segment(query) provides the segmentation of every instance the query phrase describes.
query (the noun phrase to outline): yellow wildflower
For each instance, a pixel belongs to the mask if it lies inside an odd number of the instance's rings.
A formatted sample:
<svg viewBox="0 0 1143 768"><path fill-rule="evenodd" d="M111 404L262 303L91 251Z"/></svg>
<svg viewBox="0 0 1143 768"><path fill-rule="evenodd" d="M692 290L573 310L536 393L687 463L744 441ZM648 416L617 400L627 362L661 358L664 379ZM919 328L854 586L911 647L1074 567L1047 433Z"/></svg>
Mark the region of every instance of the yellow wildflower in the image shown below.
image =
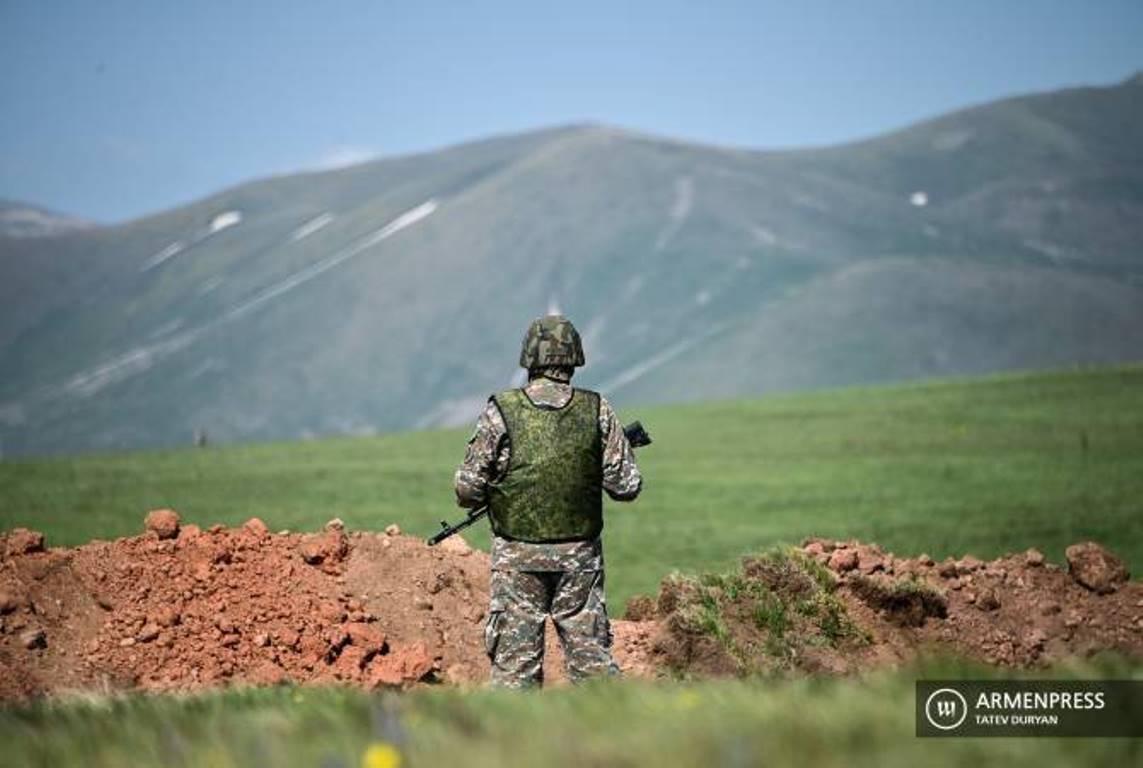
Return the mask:
<svg viewBox="0 0 1143 768"><path fill-rule="evenodd" d="M393 745L382 742L375 742L368 747L362 757L361 768L400 768L402 762L400 753Z"/></svg>

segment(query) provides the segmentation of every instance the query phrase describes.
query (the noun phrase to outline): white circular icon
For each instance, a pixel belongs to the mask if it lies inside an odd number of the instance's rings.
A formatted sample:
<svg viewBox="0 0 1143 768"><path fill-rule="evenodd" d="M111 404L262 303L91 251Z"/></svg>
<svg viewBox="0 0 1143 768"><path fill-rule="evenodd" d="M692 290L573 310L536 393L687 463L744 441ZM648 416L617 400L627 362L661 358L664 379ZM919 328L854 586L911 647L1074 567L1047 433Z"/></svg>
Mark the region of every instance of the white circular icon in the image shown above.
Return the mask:
<svg viewBox="0 0 1143 768"><path fill-rule="evenodd" d="M963 695L954 689L948 688L942 688L932 692L926 700L925 707L925 717L932 726L940 730L951 730L961 726L967 715L967 703ZM955 716L955 721L949 721ZM957 704L959 701L959 714ZM945 696L939 699L943 693Z"/></svg>

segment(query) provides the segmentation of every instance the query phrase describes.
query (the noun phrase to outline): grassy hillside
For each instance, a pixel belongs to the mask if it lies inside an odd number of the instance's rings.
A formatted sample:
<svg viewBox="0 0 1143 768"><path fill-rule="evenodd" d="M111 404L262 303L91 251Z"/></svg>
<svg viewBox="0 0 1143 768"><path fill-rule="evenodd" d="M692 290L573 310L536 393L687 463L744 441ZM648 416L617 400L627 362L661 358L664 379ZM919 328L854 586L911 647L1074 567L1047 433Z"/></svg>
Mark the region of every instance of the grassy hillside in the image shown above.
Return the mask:
<svg viewBox="0 0 1143 768"><path fill-rule="evenodd" d="M630 403L654 403L1003 371L1143 361L1143 154L1143 83L1136 79L1116 85L1033 95L967 109L856 144L807 151L765 152L692 145L600 126L580 125L511 136L338 170L259 180L147 219L54 237L0 239L0 452L3 456L184 445L199 426L221 441L267 440L453 425L463 422L486 394L512 380L520 335L530 318L558 305L581 326L589 362L583 379Z"/></svg>
<svg viewBox="0 0 1143 768"><path fill-rule="evenodd" d="M620 411L624 419L642 418L656 441L638 455L646 479L644 493L635 504L607 506L606 541L609 599L619 608L632 593L652 591L668 570L723 570L742 553L811 535L864 538L903 553L927 552L935 557L971 552L983 558L1035 545L1059 562L1064 546L1082 538L1100 539L1126 558L1136 573L1143 567L1143 367L1130 367L771 397L764 399ZM0 463L0 529L23 524L45 531L51 544L77 544L90 538L137 534L146 509L173 506L190 522L239 524L250 516L260 516L273 528L315 529L336 515L353 528L379 529L394 521L412 533L429 534L441 518L461 515L452 505L451 474L462 456L466 431L439 431L377 437ZM471 538L486 547L487 529L480 525Z"/></svg>

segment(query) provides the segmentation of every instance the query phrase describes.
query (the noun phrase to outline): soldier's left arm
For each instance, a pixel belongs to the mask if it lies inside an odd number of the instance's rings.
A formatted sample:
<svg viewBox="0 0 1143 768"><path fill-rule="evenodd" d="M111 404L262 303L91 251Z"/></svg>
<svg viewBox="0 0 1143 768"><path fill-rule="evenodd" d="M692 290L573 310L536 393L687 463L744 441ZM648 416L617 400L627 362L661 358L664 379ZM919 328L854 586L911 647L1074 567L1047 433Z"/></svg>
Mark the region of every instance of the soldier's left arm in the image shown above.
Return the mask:
<svg viewBox="0 0 1143 768"><path fill-rule="evenodd" d="M599 418L603 448L603 487L611 498L618 501L631 501L637 497L641 489L642 477L636 462L634 452L614 411L605 398L601 397Z"/></svg>
<svg viewBox="0 0 1143 768"><path fill-rule="evenodd" d="M507 461L507 430L499 411L493 402L489 401L485 409L479 416L475 430L467 445L465 458L455 474L454 483L458 507L477 508L487 502L487 483L503 474Z"/></svg>

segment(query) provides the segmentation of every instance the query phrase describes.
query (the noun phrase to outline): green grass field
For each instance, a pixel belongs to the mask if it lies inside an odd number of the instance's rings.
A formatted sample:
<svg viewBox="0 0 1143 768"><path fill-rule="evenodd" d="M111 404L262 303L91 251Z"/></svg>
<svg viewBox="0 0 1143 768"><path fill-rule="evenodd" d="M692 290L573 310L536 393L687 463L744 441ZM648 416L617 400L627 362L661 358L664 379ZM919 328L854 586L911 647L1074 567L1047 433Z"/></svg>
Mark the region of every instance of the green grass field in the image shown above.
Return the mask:
<svg viewBox="0 0 1143 768"><path fill-rule="evenodd" d="M1032 738L915 738L912 680L992 676L995 672L945 661L901 671L846 679L775 679L662 683L601 681L578 688L520 694L483 690L423 689L409 693L369 696L353 690L280 688L236 690L189 697L96 698L0 710L0 766L84 766L110 768L129 765L238 767L243 766L313 766L324 768L395 768L382 750L396 748L404 766L666 766L872 766L885 767L998 765L1035 768L1052 765L1137 766L1143 758L1143 741L1136 739ZM1107 660L1052 671L1055 677L1121 677L1131 673L1121 663Z"/></svg>
<svg viewBox="0 0 1143 768"><path fill-rule="evenodd" d="M1066 545L1085 537L1104 541L1138 570L1143 564L1143 366L1083 372L1015 376L623 411L624 419L641 418L656 441L638 454L645 477L645 493L631 505L608 504L605 535L610 603L621 607L632 593L652 591L668 571L725 570L741 554L812 535L864 538L905 554L993 556L1034 545L1058 562ZM463 453L466 431L442 431L377 437L0 463L0 529L23 525L43 530L54 545L139 533L146 510L170 505L191 522L236 524L257 515L274 529L316 529L333 516L342 518L350 528L379 530L393 521L415 534L431 534L440 518L459 518L451 490L452 474ZM482 524L469 539L486 548L488 531Z"/></svg>
<svg viewBox="0 0 1143 768"><path fill-rule="evenodd" d="M648 592L670 570L726 570L740 554L812 535L868 538L902 553L994 555L1035 545L1059 562L1064 545L1093 537L1122 555L1137 572L1143 561L1143 367L1093 371L1007 377L627 411L623 417L643 419L656 442L639 454L647 488L635 505L609 505L606 532L610 600L619 606L634 592ZM369 696L355 691L288 688L226 691L191 697L89 697L0 709L0 765L393 766L382 744L395 744L405 765L784 765L837 766L1141 764L1143 748L1138 740L1050 739L918 739L913 736L913 681L918 677L981 676L989 672L959 662L845 679L783 679L655 683L615 681L521 696L488 690L424 689L403 695ZM257 514L274 528L313 529L337 515L352 528L378 529L393 521L412 533L428 534L441 517L458 515L451 502L451 477L467 436L462 430L381 437L0 463L0 528L27 525L44 531L53 545L137 533L147 508L173 506L190 522L235 524ZM1108 661L1051 671L1056 676L1143 676L1143 669ZM484 547L488 536L483 528L472 538Z"/></svg>

